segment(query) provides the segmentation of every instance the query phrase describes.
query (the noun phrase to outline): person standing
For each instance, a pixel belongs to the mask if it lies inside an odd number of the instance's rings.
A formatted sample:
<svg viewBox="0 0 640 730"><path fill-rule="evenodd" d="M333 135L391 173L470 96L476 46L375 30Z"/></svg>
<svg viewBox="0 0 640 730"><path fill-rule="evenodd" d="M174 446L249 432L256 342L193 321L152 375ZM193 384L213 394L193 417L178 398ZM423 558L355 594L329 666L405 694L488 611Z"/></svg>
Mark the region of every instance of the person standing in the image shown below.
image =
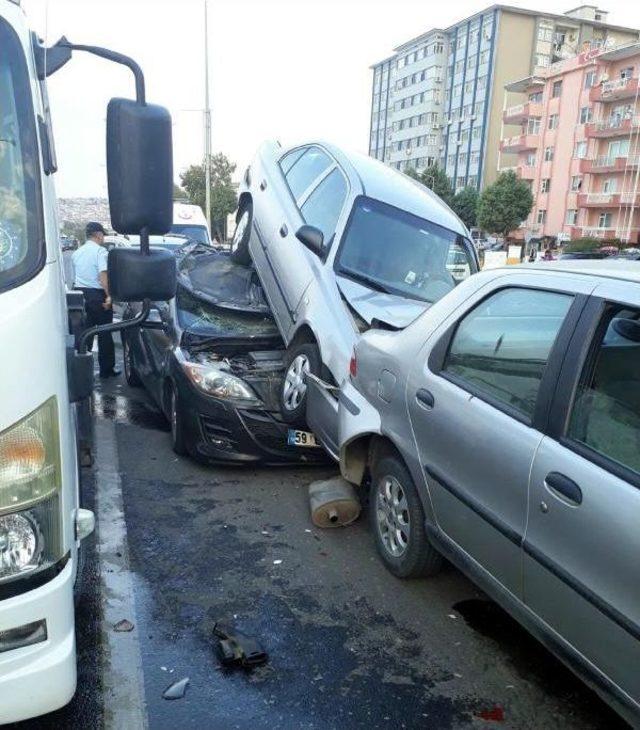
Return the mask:
<svg viewBox="0 0 640 730"><path fill-rule="evenodd" d="M108 324L114 320L107 273L108 252L104 246L105 228L98 222L89 222L86 227L86 242L72 254L74 274L74 289L83 292L87 327ZM115 352L112 334L108 332L98 333L98 358L100 377L106 378L118 376L121 372L115 369ZM93 345L93 336L88 340L88 349L91 350Z"/></svg>

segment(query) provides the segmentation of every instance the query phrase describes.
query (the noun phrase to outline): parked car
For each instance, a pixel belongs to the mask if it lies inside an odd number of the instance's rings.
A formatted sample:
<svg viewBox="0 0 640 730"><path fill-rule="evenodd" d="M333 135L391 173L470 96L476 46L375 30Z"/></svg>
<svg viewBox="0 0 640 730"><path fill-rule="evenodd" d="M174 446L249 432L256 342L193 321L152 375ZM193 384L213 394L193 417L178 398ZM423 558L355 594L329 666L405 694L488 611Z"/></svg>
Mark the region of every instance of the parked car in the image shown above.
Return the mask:
<svg viewBox="0 0 640 730"><path fill-rule="evenodd" d="M327 458L310 433L291 428L279 415L278 398L284 371L284 347L254 271L233 263L228 256L200 245L179 260L179 284L176 297L168 302L156 302L147 323L123 332L123 353L125 376L131 386L144 386L170 421L172 446L178 454L188 454L202 461L231 463L321 461ZM139 307L128 305L123 319L133 318Z"/></svg>
<svg viewBox="0 0 640 730"><path fill-rule="evenodd" d="M231 246L234 259L245 264L253 260L287 350L280 408L286 422L301 425L307 422L331 454L337 455L337 387L347 374L352 350L359 334L371 328L401 329L478 268L477 256L464 224L435 194L410 178L366 156L346 153L331 144L311 143L283 151L277 143L264 143L247 171L240 189L237 229Z"/></svg>
<svg viewBox="0 0 640 730"><path fill-rule="evenodd" d="M402 578L435 573L446 556L581 676L635 726L640 720L640 591L638 560L640 545L640 264L624 262L561 262L490 270L468 279L401 332L370 331L356 345L350 378L340 390L340 463L343 476L357 485L370 485L370 520L378 551L389 570Z"/></svg>
<svg viewBox="0 0 640 730"><path fill-rule="evenodd" d="M562 253L559 258L561 260L600 260L608 258L609 254L599 250L597 251L571 251Z"/></svg>

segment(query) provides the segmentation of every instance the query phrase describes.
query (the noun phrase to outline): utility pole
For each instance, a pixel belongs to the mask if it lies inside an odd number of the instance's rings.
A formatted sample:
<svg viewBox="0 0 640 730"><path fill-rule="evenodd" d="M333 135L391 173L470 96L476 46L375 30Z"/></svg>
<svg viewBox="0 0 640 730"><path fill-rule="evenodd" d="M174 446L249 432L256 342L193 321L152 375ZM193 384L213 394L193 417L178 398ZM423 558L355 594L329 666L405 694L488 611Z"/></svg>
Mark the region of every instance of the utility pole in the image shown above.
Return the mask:
<svg viewBox="0 0 640 730"><path fill-rule="evenodd" d="M208 50L208 1L204 0L204 42L205 46L204 50L205 64L205 94L204 127L205 175L205 197L206 217L211 237L213 237L211 214L211 115L209 95L209 73Z"/></svg>

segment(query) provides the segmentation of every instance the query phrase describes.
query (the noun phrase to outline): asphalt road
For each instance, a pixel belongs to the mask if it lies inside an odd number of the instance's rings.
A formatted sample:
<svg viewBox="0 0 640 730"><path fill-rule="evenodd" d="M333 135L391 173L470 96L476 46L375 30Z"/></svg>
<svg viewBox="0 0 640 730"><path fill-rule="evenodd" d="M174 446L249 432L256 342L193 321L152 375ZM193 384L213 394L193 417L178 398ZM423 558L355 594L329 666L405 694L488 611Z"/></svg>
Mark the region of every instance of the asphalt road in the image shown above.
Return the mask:
<svg viewBox="0 0 640 730"><path fill-rule="evenodd" d="M322 531L309 522L307 484L332 472L326 468L250 469L206 468L172 454L165 423L141 390L130 389L118 379L102 386L96 397L96 422L111 424L126 531L127 568L133 590L131 613L142 672L129 681L138 683L149 728L476 728L497 726L513 728L616 728L624 725L598 698L455 569L449 568L433 579L403 582L390 575L376 558L365 515L349 528ZM113 626L101 621L98 605L104 606L93 554L86 602L78 617L82 689L68 709L21 727L72 728L101 727L103 701L124 682L110 674L113 647L100 653L100 636L112 638ZM221 670L215 653L214 623L223 622L259 639L270 654L269 664L252 672ZM172 702L161 697L170 682L189 676L187 695Z"/></svg>

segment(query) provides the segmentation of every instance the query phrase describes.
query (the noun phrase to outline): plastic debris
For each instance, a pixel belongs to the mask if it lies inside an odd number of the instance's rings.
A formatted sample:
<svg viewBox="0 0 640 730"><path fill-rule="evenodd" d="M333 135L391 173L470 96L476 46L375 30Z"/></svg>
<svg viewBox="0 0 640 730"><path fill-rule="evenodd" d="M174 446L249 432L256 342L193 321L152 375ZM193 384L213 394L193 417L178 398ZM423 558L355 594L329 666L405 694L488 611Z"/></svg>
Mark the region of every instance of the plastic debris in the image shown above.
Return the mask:
<svg viewBox="0 0 640 730"><path fill-rule="evenodd" d="M127 619L123 619L119 621L114 625L114 631L119 632L131 632L134 628L134 624Z"/></svg>
<svg viewBox="0 0 640 730"><path fill-rule="evenodd" d="M330 479L313 482L309 487L311 518L315 525L323 528L345 526L356 520L361 510L360 502L353 486L342 477L335 477Z"/></svg>
<svg viewBox="0 0 640 730"><path fill-rule="evenodd" d="M274 566L275 565L279 565L283 563L282 559L277 559L273 561Z"/></svg>
<svg viewBox="0 0 640 730"><path fill-rule="evenodd" d="M185 695L187 687L190 681L188 677L183 678L183 679L175 681L164 690L162 697L167 700L174 700L183 698Z"/></svg>
<svg viewBox="0 0 640 730"><path fill-rule="evenodd" d="M256 640L240 632L216 624L213 630L214 636L219 640L217 649L219 658L223 666L250 669L268 662L268 654Z"/></svg>

